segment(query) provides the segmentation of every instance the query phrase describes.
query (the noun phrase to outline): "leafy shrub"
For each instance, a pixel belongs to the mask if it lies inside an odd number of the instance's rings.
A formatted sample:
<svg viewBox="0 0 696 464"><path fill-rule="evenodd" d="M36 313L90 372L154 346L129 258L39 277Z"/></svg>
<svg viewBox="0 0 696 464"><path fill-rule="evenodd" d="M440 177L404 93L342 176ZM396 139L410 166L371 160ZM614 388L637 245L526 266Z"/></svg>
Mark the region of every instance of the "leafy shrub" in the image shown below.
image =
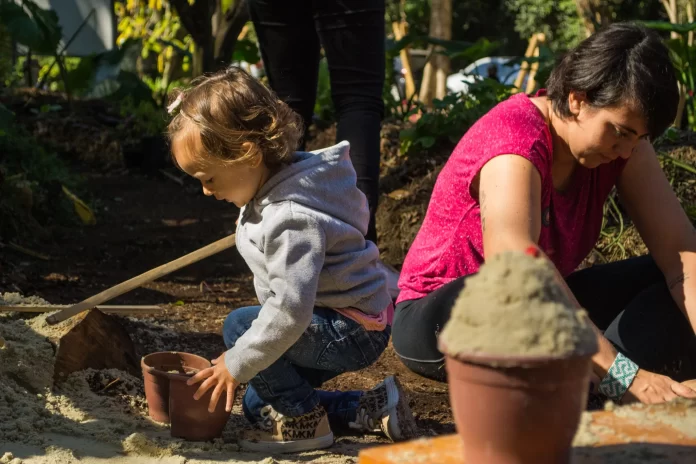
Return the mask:
<svg viewBox="0 0 696 464"><path fill-rule="evenodd" d="M401 131L401 150L403 154L415 149L429 149L441 140L446 139L453 143L457 142L469 127L498 103L511 95L513 88L490 79L486 79L470 85L468 93L450 94L441 100L434 100L434 109L421 115L413 127Z"/></svg>
<svg viewBox="0 0 696 464"><path fill-rule="evenodd" d="M120 112L121 116L127 119L130 127L140 136L153 136L163 134L166 128L168 120L165 111L154 104L150 101L144 100L137 100L130 97L125 97L120 104Z"/></svg>
<svg viewBox="0 0 696 464"><path fill-rule="evenodd" d="M578 44L585 36L583 24L578 14L575 0L550 1L546 0L505 0L508 11L515 12L515 29L526 42L534 33L541 32L545 34L547 42L554 52L564 51Z"/></svg>
<svg viewBox="0 0 696 464"><path fill-rule="evenodd" d="M74 221L75 217L71 203L61 192L61 186L74 187L78 183L76 177L72 175L66 165L58 156L43 149L33 137L11 121L11 114L4 106L0 105L0 152L3 156L0 162L0 233L1 239L9 239L21 235L27 240L41 231L41 224L35 218L41 218L48 223Z"/></svg>

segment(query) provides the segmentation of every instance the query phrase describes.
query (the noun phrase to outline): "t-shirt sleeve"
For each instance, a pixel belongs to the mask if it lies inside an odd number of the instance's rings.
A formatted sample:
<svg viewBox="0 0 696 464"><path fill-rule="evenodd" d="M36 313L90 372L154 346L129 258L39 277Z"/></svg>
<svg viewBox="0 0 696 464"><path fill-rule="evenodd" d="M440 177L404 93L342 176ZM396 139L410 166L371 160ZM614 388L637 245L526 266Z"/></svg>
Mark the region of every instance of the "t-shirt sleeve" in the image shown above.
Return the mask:
<svg viewBox="0 0 696 464"><path fill-rule="evenodd" d="M470 128L453 152L452 158L459 160L459 172L457 177L469 185L485 164L496 156L513 154L520 156L530 161L538 171L542 180L542 186L550 177L553 151L550 133L544 119L534 104L524 95L515 95L492 110Z"/></svg>

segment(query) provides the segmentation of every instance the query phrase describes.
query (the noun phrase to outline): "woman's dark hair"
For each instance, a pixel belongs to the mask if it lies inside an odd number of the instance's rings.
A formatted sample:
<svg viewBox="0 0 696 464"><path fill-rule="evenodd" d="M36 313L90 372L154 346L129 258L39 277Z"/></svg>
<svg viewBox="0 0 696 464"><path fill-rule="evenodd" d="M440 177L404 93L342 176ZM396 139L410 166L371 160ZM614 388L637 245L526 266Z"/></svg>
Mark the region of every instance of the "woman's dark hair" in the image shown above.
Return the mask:
<svg viewBox="0 0 696 464"><path fill-rule="evenodd" d="M626 23L617 23L604 28L586 39L560 59L547 82L547 91L555 113L564 118L572 117L568 100L571 91L584 92L590 105L597 108L615 107L627 102L633 103L644 116L651 139L658 137L675 119L679 98L676 78L667 49L658 35L654 32L637 25Z"/></svg>

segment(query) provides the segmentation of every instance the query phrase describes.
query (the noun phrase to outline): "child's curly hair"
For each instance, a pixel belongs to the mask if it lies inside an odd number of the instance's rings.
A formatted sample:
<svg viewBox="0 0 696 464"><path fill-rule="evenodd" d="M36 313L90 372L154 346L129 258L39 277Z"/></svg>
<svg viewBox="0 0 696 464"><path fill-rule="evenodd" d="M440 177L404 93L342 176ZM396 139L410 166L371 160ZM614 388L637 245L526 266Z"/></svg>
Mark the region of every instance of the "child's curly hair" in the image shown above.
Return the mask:
<svg viewBox="0 0 696 464"><path fill-rule="evenodd" d="M171 142L192 123L199 132L202 144L207 154L230 163L248 162L255 164L262 160L271 169L287 164L299 145L303 126L300 117L295 113L269 89L240 68L233 66L214 74L195 78L188 89L175 89L170 95L169 109L173 117L168 126L168 137ZM246 142L252 143L252 149L244 151L241 145Z"/></svg>

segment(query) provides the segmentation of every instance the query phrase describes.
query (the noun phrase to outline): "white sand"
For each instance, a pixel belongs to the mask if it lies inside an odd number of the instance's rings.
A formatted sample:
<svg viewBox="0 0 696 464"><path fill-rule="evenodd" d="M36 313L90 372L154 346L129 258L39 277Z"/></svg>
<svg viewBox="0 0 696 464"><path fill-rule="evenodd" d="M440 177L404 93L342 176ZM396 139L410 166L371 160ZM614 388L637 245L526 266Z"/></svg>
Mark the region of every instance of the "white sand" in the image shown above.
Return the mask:
<svg viewBox="0 0 696 464"><path fill-rule="evenodd" d="M246 425L238 403L221 438L211 443L197 443L171 438L167 426L152 421L149 417L141 379L117 370L86 370L72 374L64 382L52 389L54 347L47 337L55 339L60 333L60 328L47 326L45 322L46 314L30 319L22 319L16 314L5 314L0 320L0 336L6 340L6 345L0 349L0 464L70 464L74 463L97 464L158 464L266 463L314 462L332 464L357 462L357 453L362 448L386 442L378 437L342 438L329 450L296 455L270 457L266 455L241 452L236 444L239 432ZM21 304L22 300L13 299L13 304ZM142 331L137 338L150 335Z"/></svg>

